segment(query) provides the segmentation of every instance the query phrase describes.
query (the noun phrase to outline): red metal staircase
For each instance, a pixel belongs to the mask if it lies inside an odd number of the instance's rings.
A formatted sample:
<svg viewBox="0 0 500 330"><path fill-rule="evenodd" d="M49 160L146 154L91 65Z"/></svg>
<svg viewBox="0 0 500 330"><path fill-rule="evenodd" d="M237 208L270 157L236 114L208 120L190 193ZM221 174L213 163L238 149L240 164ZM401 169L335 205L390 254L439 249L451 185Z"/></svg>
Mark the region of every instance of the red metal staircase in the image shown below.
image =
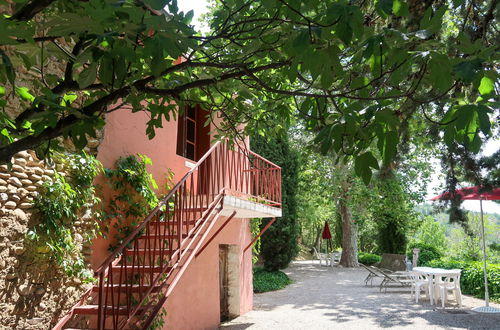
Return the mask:
<svg viewBox="0 0 500 330"><path fill-rule="evenodd" d="M225 196L230 195L279 208L281 207L281 168L252 152L237 146L232 151L225 143L219 142L213 146L152 211L102 264L94 273L98 281L81 299L56 325L53 329L147 329L152 323L192 260L203 250L203 243L208 244L212 238L207 242L208 235L224 209ZM236 216L236 210L232 210L229 218Z"/></svg>

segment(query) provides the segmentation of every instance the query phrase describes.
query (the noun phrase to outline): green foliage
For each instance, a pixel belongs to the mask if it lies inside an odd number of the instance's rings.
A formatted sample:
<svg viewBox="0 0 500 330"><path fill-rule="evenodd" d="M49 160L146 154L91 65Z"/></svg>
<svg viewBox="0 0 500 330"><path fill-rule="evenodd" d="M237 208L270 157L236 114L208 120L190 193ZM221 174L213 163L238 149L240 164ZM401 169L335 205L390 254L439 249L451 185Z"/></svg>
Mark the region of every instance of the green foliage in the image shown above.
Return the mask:
<svg viewBox="0 0 500 330"><path fill-rule="evenodd" d="M264 269L260 267L255 267L253 271L253 287L254 293L261 293L265 292L278 290L283 288L292 283L292 282L286 274L278 270L270 271Z"/></svg>
<svg viewBox="0 0 500 330"><path fill-rule="evenodd" d="M428 266L432 267L448 269L462 269L461 278L461 289L463 293L473 295L477 297L484 298L485 287L484 282L483 263L478 261L474 262L459 261L451 259L436 259L428 263ZM487 263L487 270L489 293L491 299L500 302L500 264L495 264Z"/></svg>
<svg viewBox="0 0 500 330"><path fill-rule="evenodd" d="M34 206L40 213L40 223L30 230L27 236L38 245L41 245L40 250L44 250L45 245L51 253L51 258L70 276L77 276L87 281L91 280L92 276L76 243L74 237L73 223L79 219L87 209L93 210L94 226L85 230L83 239L86 243L96 236L101 213L97 207L101 200L95 194L96 189L92 182L102 169L100 162L92 156L82 153L80 154L54 154L56 163L63 165L67 174L63 176L56 171L52 180L46 181L43 186L38 197L34 201Z"/></svg>
<svg viewBox="0 0 500 330"><path fill-rule="evenodd" d="M103 114L114 109L109 106L121 100L135 111L147 111L150 118L145 132L149 137L187 103L201 104L205 109L222 114L225 120L218 125L220 136L242 133L268 135L283 132L296 117L304 119L304 128L314 131L316 138L314 144L324 153L334 153L345 162L353 161L355 171L367 183L381 164L387 165L398 153L398 146L408 138L421 138L404 135L408 124L421 125L435 133L436 143L457 144L472 153L477 153L483 142L495 134L493 128L499 110L497 93L498 77L496 33L497 15L491 15L497 2L475 6L474 20L469 18L470 5L463 1L428 1L419 6L409 6L405 1L294 1L288 2L261 0L246 2L231 0L215 2L206 18L210 32L204 35L195 31L190 24L194 12L180 12L175 0L140 1L128 0L116 1L92 0L88 1L42 1L33 12L28 1L15 1L16 5L5 5L5 13L0 18L0 89L0 110L16 108L21 111L0 111L0 160L6 163L19 148L38 148L42 152L57 146L59 136L70 138L79 149L104 125ZM36 78L22 73L36 71ZM68 94L77 97L72 102L67 99ZM185 60L175 62L181 55Z"/></svg>
<svg viewBox="0 0 500 330"><path fill-rule="evenodd" d="M250 221L250 229L252 236L252 237L256 237L260 232L261 228L262 218L252 218ZM258 238L257 240L252 247L252 263L254 264L258 261L261 248L261 238Z"/></svg>
<svg viewBox="0 0 500 330"><path fill-rule="evenodd" d="M410 240L410 244L420 244L424 246L430 246L434 247L436 251L443 253L448 247L448 241L445 234L446 228L432 217L428 215L421 224L415 233Z"/></svg>
<svg viewBox="0 0 500 330"><path fill-rule="evenodd" d="M343 197L341 187L347 187L348 191L347 196L348 205L358 231L358 245L361 251L379 253L382 248L388 252L395 251L405 252L405 241L415 228L419 221L417 214L412 210L415 204L422 201L426 193L426 184L429 173L429 167L426 163L426 157L421 156L429 154L421 150L417 153L407 152L398 156L402 160L395 175L388 179L377 174L368 187L354 175L353 164L339 162L336 154L320 155L312 142L311 136L296 129L293 133L294 148L299 151L301 158L301 165L299 173L298 206L302 242L310 247L317 244L316 239L323 228L324 222L328 221L331 226L335 247L341 246L342 230L342 224L340 216L337 211L337 204ZM398 204L398 208L393 207Z"/></svg>
<svg viewBox="0 0 500 330"><path fill-rule="evenodd" d="M333 187L329 179L331 171L330 167L331 163L325 157L310 151L305 148L303 140L293 140L293 148L298 151L300 155L300 166L298 172L297 205L297 217L300 228L300 233L303 243L309 246L314 246L319 233L323 228L325 221L328 221L331 225L331 221L335 216L335 202L332 196Z"/></svg>
<svg viewBox="0 0 500 330"><path fill-rule="evenodd" d="M264 137L256 136L251 139L251 149L262 156L281 167L282 183L282 208L283 216L277 219L274 224L270 227L262 237L261 242L261 255L264 260L264 267L268 270L276 270L285 268L296 255L298 251L297 240L298 230L296 220L297 215L296 204L296 194L298 175L298 161L296 153L290 149L289 143L287 138L273 140L267 141ZM263 219L261 226L263 227L271 220L269 219Z"/></svg>
<svg viewBox="0 0 500 330"><path fill-rule="evenodd" d="M378 237L377 240L379 253L391 253L402 254L406 252L407 237L409 230L414 226L417 219L416 215L412 208L412 203L408 196L403 189L402 184L396 176L392 178L379 178L375 184L376 194L372 201L373 218L377 226Z"/></svg>
<svg viewBox="0 0 500 330"><path fill-rule="evenodd" d="M158 313L153 320L148 328L148 330L162 329L165 324L165 319L167 315L167 312L165 308L163 307Z"/></svg>
<svg viewBox="0 0 500 330"><path fill-rule="evenodd" d="M447 254L451 257L454 258L467 261L478 261L482 259L483 251L482 253L481 228L481 220L479 214L468 213L467 218L466 227L456 224L450 225L449 240L449 249ZM486 252L491 262L498 263L500 262L500 253L490 248L490 242L492 243L499 239L500 225L495 223L490 216L486 215L484 217L484 223L486 239Z"/></svg>
<svg viewBox="0 0 500 330"><path fill-rule="evenodd" d="M108 183L113 190L113 196L108 202L108 206L105 213L106 223L108 227L103 228L108 233L110 229L108 225L112 224L117 231L116 239L118 243L129 234L150 211L158 205L159 200L155 192L158 187L153 177L147 170L147 166L153 164L147 156L139 154L135 156L120 157L116 162L115 169L106 168L104 171ZM169 189L173 175L170 169L166 177L166 189ZM114 245L109 248L113 249Z"/></svg>
<svg viewBox="0 0 500 330"><path fill-rule="evenodd" d="M360 252L358 254L358 261L363 264L366 265L371 265L381 261L381 256L375 254Z"/></svg>
<svg viewBox="0 0 500 330"><path fill-rule="evenodd" d="M435 246L422 243L415 242L408 245L407 254L408 259L413 260L413 248L419 248L420 252L418 262L418 266L428 266L431 261L441 258L442 254Z"/></svg>

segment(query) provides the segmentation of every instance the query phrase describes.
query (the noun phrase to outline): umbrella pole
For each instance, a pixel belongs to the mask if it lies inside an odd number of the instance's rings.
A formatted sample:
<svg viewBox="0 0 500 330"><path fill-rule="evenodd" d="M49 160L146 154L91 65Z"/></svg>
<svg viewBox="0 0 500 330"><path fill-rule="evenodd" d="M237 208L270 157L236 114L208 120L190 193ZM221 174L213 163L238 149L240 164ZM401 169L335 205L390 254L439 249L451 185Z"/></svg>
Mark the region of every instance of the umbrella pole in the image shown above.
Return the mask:
<svg viewBox="0 0 500 330"><path fill-rule="evenodd" d="M480 199L480 204L481 224L482 245L483 253L483 269L484 273L485 289L485 297L486 307L490 306L489 305L489 296L488 287L487 272L486 253L485 238L484 223L483 214L482 199Z"/></svg>

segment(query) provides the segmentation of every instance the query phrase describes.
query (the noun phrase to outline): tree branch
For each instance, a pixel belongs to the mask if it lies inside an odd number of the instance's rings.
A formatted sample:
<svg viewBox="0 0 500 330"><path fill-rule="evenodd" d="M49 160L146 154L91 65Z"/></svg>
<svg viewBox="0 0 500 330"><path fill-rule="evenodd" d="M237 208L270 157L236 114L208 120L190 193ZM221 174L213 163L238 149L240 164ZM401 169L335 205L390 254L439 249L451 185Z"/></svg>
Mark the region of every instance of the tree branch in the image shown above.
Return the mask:
<svg viewBox="0 0 500 330"><path fill-rule="evenodd" d="M136 86L139 90L150 93L163 96L170 96L178 98L179 94L189 89L197 88L216 84L222 81L230 79L242 77L247 75L266 70L279 68L284 66L289 65L289 62L278 62L249 69L244 66L242 70L230 73L224 74L218 77L209 79L204 79L198 80L170 89L160 89L142 86L140 82L138 86ZM241 65L236 66L241 68Z"/></svg>
<svg viewBox="0 0 500 330"><path fill-rule="evenodd" d="M43 10L56 0L32 0L25 4L22 8L12 15L10 19L15 20L22 21L26 21L30 20L37 14Z"/></svg>

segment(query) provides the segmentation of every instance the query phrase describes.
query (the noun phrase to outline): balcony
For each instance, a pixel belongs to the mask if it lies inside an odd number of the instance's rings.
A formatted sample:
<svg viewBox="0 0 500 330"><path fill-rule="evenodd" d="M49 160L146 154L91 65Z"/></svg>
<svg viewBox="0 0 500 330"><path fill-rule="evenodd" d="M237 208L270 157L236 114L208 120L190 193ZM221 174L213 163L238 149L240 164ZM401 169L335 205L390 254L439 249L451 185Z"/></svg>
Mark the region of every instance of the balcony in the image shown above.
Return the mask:
<svg viewBox="0 0 500 330"><path fill-rule="evenodd" d="M151 213L123 240L121 245L110 255L96 271L95 276L99 280L53 329L64 329L70 324L80 324L78 318L87 317L87 323L94 324L97 329L148 328L177 284L192 260L197 256L219 231L209 239L209 234L221 216L226 216L225 223L242 218L267 217L281 217L281 168L243 147L236 145L229 147L226 143L217 142L175 186ZM270 221L264 230L273 222Z"/></svg>

